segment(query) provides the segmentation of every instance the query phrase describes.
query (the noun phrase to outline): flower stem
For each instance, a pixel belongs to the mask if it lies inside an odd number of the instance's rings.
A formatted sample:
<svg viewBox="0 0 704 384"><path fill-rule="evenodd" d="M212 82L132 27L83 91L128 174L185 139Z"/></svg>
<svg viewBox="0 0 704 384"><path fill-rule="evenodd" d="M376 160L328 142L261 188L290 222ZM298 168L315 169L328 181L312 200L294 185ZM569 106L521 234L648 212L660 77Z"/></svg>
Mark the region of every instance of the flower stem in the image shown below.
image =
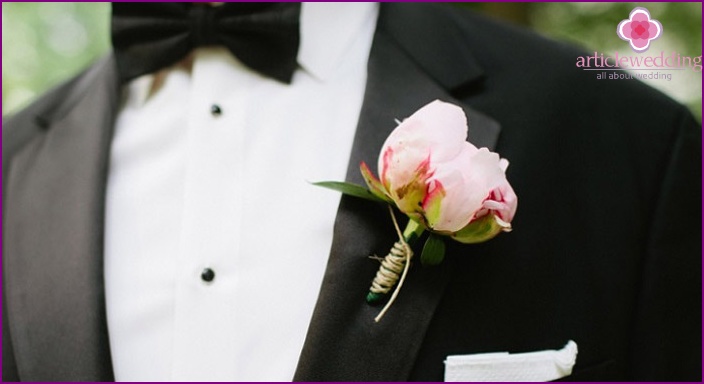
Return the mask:
<svg viewBox="0 0 704 384"><path fill-rule="evenodd" d="M403 232L403 238L407 244L413 244L423 233L425 229L421 224L411 219L407 224ZM398 227L397 223L394 224Z"/></svg>

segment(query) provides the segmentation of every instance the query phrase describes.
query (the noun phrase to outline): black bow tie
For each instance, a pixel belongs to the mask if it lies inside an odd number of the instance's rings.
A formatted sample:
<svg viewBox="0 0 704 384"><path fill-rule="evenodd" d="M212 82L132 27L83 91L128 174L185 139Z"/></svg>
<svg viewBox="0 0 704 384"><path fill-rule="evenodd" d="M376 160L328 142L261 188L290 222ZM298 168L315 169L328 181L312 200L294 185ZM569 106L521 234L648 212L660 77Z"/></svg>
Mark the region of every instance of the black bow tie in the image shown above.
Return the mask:
<svg viewBox="0 0 704 384"><path fill-rule="evenodd" d="M297 65L296 59L300 39L299 34L300 3L226 3L220 6L196 5L188 3L119 3L112 4L112 40L121 81L125 82L144 74L152 72L175 63L187 55L192 49L203 46L220 45L227 47L243 64L265 75L286 83L290 82Z"/></svg>

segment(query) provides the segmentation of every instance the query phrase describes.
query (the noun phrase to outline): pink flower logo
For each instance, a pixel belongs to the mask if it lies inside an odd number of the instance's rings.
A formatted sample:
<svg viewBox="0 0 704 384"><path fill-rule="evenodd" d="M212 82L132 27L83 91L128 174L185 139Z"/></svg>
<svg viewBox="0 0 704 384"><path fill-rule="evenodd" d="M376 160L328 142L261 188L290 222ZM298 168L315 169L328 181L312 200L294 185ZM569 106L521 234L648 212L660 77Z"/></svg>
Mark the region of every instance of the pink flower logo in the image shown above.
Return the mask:
<svg viewBox="0 0 704 384"><path fill-rule="evenodd" d="M663 29L662 24L657 20L650 18L650 13L646 8L636 7L631 12L628 19L623 20L618 24L617 31L618 36L623 40L628 41L633 50L640 53L646 51L649 47L651 41L658 38L662 35Z"/></svg>

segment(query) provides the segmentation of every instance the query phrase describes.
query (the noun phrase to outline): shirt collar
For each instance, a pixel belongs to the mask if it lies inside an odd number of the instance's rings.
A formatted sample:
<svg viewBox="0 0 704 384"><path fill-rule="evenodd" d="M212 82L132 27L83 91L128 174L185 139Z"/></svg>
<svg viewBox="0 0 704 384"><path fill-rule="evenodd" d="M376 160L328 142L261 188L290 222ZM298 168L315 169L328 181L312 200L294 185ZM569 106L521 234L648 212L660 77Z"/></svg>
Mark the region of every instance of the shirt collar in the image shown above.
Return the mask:
<svg viewBox="0 0 704 384"><path fill-rule="evenodd" d="M320 3L306 2L302 4L300 26L301 40L298 55L298 64L307 72L319 80L326 80L341 63L344 58L345 54L359 36L369 36L370 41L374 31L378 14L378 3ZM367 45L371 46L371 40Z"/></svg>

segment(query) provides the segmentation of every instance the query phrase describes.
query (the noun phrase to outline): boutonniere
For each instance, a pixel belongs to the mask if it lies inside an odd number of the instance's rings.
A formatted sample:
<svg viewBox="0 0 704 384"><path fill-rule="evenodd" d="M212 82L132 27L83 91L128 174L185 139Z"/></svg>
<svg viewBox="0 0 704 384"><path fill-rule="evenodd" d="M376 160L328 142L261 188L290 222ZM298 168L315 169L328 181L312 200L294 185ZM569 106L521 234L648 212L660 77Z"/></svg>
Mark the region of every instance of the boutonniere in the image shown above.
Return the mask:
<svg viewBox="0 0 704 384"><path fill-rule="evenodd" d="M375 176L367 164L362 162L359 168L368 187L344 182L329 181L313 183L352 196L387 203L399 239L383 259L366 298L368 304L378 304L396 286L386 305L374 320L378 322L394 302L405 280L413 253L411 246L425 231L429 232L420 256L421 264L428 266L438 265L444 260L446 238L466 244L483 242L491 239L501 232L509 232L517 206L517 197L504 175L509 162L485 148L477 148L467 141L467 119L462 109L452 104L436 100L424 106L398 125L383 144L378 160L379 177ZM406 228L401 232L394 214L393 206L409 217Z"/></svg>

